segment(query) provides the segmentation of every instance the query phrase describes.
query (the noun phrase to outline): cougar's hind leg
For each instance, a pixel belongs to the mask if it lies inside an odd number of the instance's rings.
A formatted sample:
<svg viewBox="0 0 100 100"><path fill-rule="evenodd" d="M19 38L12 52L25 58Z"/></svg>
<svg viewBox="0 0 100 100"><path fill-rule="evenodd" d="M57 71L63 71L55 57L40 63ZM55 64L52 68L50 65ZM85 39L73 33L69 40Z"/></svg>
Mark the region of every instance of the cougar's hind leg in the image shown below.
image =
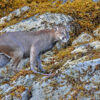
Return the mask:
<svg viewBox="0 0 100 100"><path fill-rule="evenodd" d="M11 58L6 55L2 53L0 53L0 68L4 67L6 65L10 62Z"/></svg>
<svg viewBox="0 0 100 100"><path fill-rule="evenodd" d="M30 52L30 68L34 73L38 73L37 72L35 69L37 61L36 60L37 56L36 51L34 47L34 45L32 45Z"/></svg>
<svg viewBox="0 0 100 100"><path fill-rule="evenodd" d="M14 71L19 71L17 67L19 63L23 57L23 52L19 50L15 50L17 51L14 51L12 58L12 62L11 66Z"/></svg>

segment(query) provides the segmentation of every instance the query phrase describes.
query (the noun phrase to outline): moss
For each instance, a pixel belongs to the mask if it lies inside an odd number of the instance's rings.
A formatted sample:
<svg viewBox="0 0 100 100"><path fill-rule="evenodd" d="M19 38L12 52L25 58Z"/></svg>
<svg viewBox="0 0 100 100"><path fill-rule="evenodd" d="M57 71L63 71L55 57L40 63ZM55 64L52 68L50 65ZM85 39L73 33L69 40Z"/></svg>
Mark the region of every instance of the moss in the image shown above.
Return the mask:
<svg viewBox="0 0 100 100"><path fill-rule="evenodd" d="M5 24L0 26L0 30L1 29L5 27L16 23L26 18L28 18L37 14L39 14L40 15L45 13L46 12L57 13L61 13L63 14L72 16L75 20L72 24L75 23L79 23L76 25L76 29L78 26L77 25L81 26L80 27L80 31L78 27L77 31L76 34L80 34L79 33L86 30L87 31L92 31L98 24L99 26L100 20L100 2L92 2L92 0L75 0L72 2L69 1L63 4L62 3L61 1L57 0L28 0L2 0L0 3L1 6L0 11L1 11L0 15L1 17L6 15L10 12L17 8L21 8L20 7L26 6L26 5L31 7L31 10L26 13L25 13L19 18L13 18L9 23L5 23ZM25 18L23 17L26 16ZM53 2L55 3L52 3Z"/></svg>

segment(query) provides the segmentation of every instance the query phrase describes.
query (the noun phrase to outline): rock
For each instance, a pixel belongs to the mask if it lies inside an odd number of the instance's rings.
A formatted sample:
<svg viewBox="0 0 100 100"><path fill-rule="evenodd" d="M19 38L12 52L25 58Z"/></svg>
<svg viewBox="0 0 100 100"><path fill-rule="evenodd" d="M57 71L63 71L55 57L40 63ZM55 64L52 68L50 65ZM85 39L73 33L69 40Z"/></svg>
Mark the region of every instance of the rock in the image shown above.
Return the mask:
<svg viewBox="0 0 100 100"><path fill-rule="evenodd" d="M4 97L3 96L2 100L12 100L12 96L10 95L8 95Z"/></svg>
<svg viewBox="0 0 100 100"><path fill-rule="evenodd" d="M5 85L0 86L0 89L3 91L0 91L0 94L6 92L6 90L10 88L11 87L7 84L3 84Z"/></svg>
<svg viewBox="0 0 100 100"><path fill-rule="evenodd" d="M25 58L27 59L22 59L20 63L19 63L17 67L18 67L19 70L24 68L24 67L27 63L29 60L29 58Z"/></svg>
<svg viewBox="0 0 100 100"><path fill-rule="evenodd" d="M35 77L33 74L31 74L29 75L17 77L19 78L11 83L15 85L13 86L22 85L27 86L31 86Z"/></svg>
<svg viewBox="0 0 100 100"><path fill-rule="evenodd" d="M74 46L75 49L71 52L72 54L77 53L85 53L91 49L92 50L98 50L96 51L100 50L100 41L96 40L98 41L95 41L88 43L77 46Z"/></svg>
<svg viewBox="0 0 100 100"><path fill-rule="evenodd" d="M81 46L76 46L74 50L71 52L72 54L77 53L86 53L88 51L86 47L88 46L84 45L79 45Z"/></svg>
<svg viewBox="0 0 100 100"><path fill-rule="evenodd" d="M22 100L29 100L29 94L28 90L26 90L20 95L22 96Z"/></svg>
<svg viewBox="0 0 100 100"><path fill-rule="evenodd" d="M90 99L92 98L91 95L88 95L88 97L83 95L82 97L81 95L78 91L83 92L82 91L81 89L79 89L80 88L84 88L83 90L86 89L87 89L87 91L91 90L92 89L97 89L98 85L99 87L98 83L96 84L95 85L93 80L90 79L94 79L94 76L96 76L99 83L100 74L99 76L99 70L95 71L95 75L94 72L96 65L100 64L100 59L96 59L94 60L80 62L83 60L78 60L76 63L72 61L70 61L69 66L67 61L67 65L65 65L66 69L65 71L64 71L59 75L51 79L46 80L48 81L43 81L44 78L40 79L42 80L42 84L41 82L33 82L32 97L30 100L45 100L47 98L49 100L58 100L60 98L64 99L65 98L67 99L65 100L71 99L74 94L75 96L76 92L78 92L77 98L79 97L83 99L84 98L90 98ZM73 85L74 84L78 84L79 81L79 85L78 85L76 89L76 86L74 88ZM91 66L91 69L89 69L90 67L88 66ZM73 83L73 80L75 80L75 82ZM87 74L84 73L88 72L87 73ZM96 80L95 82L97 82ZM78 89L77 91L77 89L78 87ZM93 91L92 93L94 93ZM65 96L66 94L66 98ZM85 58L84 59L85 61ZM89 84L90 83L92 84ZM82 86L83 84L83 87Z"/></svg>
<svg viewBox="0 0 100 100"><path fill-rule="evenodd" d="M28 31L32 30L30 31L35 31L47 28L52 28L52 24L56 24L56 25L60 24L68 26L66 28L66 29L69 33L70 29L70 22L73 20L72 17L68 16L66 16L63 14L59 14L45 13L47 14L40 15L39 18L36 18L37 15L22 21L14 25L12 25L8 27L7 27L0 31L1 32L16 31L24 31L24 30Z"/></svg>
<svg viewBox="0 0 100 100"><path fill-rule="evenodd" d="M92 39L94 38L92 36L88 34L83 32L82 34L78 36L78 38L73 41L72 44L73 45L80 43L88 42Z"/></svg>
<svg viewBox="0 0 100 100"><path fill-rule="evenodd" d="M23 7L19 9L17 9L9 14L9 15L1 18L0 20L0 24L4 24L5 22L9 21L15 17L19 17L24 13L30 9L30 7L26 6Z"/></svg>
<svg viewBox="0 0 100 100"><path fill-rule="evenodd" d="M90 61L84 61L84 60L83 61L80 59L80 60L76 60L76 61L68 61L63 65L66 66L66 64L68 65L69 64L69 68L64 73L66 73L67 75L70 75L76 78L76 77L79 77L78 73L83 74L87 70L88 71L88 67L90 67L91 66L91 72L89 72L95 74L93 73L96 66L96 65L100 64L100 58L94 60L90 60ZM74 74L71 74L72 71ZM88 74L87 74L88 77ZM100 77L97 77L100 78ZM77 72L79 72L77 73ZM80 77L81 78L81 76ZM87 77L87 78L89 78ZM80 62L79 62L80 61ZM98 70L99 71L99 70ZM86 77L85 78L86 78ZM92 77L93 78L93 77ZM83 81L83 80L82 80ZM85 81L85 80L84 80ZM87 80L88 81L88 80Z"/></svg>
<svg viewBox="0 0 100 100"><path fill-rule="evenodd" d="M100 41L96 41L89 43L90 46L95 50L100 50Z"/></svg>
<svg viewBox="0 0 100 100"><path fill-rule="evenodd" d="M3 17L0 19L0 24L4 24L7 19L7 16Z"/></svg>
<svg viewBox="0 0 100 100"><path fill-rule="evenodd" d="M11 99L16 100L29 100L28 97L29 97L28 94L28 90L27 89L22 93L21 94L21 98L16 96L17 95L14 96L10 95L6 95L6 96L1 99L3 100L13 100Z"/></svg>
<svg viewBox="0 0 100 100"><path fill-rule="evenodd" d="M22 14L29 10L31 8L27 6L25 6L19 9L17 9L14 11L10 13L16 17L20 17L21 15ZM9 16L9 15L8 14L8 16Z"/></svg>
<svg viewBox="0 0 100 100"><path fill-rule="evenodd" d="M99 37L100 39L100 28L97 28L97 29L93 31L93 33L95 37Z"/></svg>

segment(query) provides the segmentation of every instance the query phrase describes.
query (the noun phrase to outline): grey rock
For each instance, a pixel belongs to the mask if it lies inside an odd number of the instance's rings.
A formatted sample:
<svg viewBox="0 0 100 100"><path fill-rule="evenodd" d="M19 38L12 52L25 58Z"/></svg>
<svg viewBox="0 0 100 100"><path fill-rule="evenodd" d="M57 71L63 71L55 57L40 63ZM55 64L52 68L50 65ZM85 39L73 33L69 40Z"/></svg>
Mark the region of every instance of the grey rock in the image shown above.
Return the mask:
<svg viewBox="0 0 100 100"><path fill-rule="evenodd" d="M90 46L95 50L100 50L100 41L96 41L89 43Z"/></svg>
<svg viewBox="0 0 100 100"><path fill-rule="evenodd" d="M22 100L29 100L29 94L28 90L26 90L20 95L22 96Z"/></svg>
<svg viewBox="0 0 100 100"><path fill-rule="evenodd" d="M0 19L0 24L4 24L7 19L7 16L3 17Z"/></svg>
<svg viewBox="0 0 100 100"><path fill-rule="evenodd" d="M100 90L98 91L97 91L94 93L95 97L96 100L99 100L100 98Z"/></svg>
<svg viewBox="0 0 100 100"><path fill-rule="evenodd" d="M14 16L18 17L22 16L20 15L22 14L30 9L30 7L26 6L23 7L19 9L14 10L16 11L14 11L10 13L15 15Z"/></svg>
<svg viewBox="0 0 100 100"><path fill-rule="evenodd" d="M29 60L29 58L25 59L22 59L18 66L17 66L19 70L24 68L24 67L27 63Z"/></svg>
<svg viewBox="0 0 100 100"><path fill-rule="evenodd" d="M43 81L42 83L38 82L37 83L33 82L32 97L30 100L45 100L47 98L49 100L58 100L60 96L61 97L63 98L65 94L67 94L69 91L70 93L66 98L66 100L71 99L71 98L74 93L74 91L71 92L70 90L73 88L71 84L71 82L70 84L66 78L65 79L64 81L63 78L66 77L66 75L74 78L76 80L78 78L80 78L81 81L91 82L91 84L87 84L83 87L89 90L95 88L99 87L98 86L98 85L93 84L94 82L92 83L93 80L89 80L92 79L90 78L95 79L93 78L95 75L99 77L96 78L98 80L100 80L99 78L100 78L100 74L99 76L100 73L98 75L97 73L99 70L94 74L93 75L95 67L95 66L99 64L100 64L100 59L96 59L94 60L86 61L82 62L81 63L79 59L78 62L74 63L73 61L70 61L69 67L66 65L65 64L66 69L63 73L62 71L62 74L58 76L57 77L50 80L49 78L49 80L45 82ZM56 85L54 87L49 85L53 83L51 82L54 82L55 80L55 84L56 82L58 86L57 85L57 88L55 87ZM91 66L92 66L91 71L88 71L88 67ZM84 100L84 98L91 98L91 96L89 97L84 97L84 96L80 99ZM86 70L87 72L86 76L83 77L83 75ZM90 74L94 76L92 76L88 75ZM61 87L59 87L60 86L61 84ZM72 64L73 62L73 66ZM68 62L67 63L68 65ZM57 89L54 89L55 88Z"/></svg>
<svg viewBox="0 0 100 100"><path fill-rule="evenodd" d="M19 98L15 96L14 97L13 95L13 100L29 100L28 97L28 90L27 89L22 93L21 94L21 98ZM11 100L12 100L12 99L8 99Z"/></svg>
<svg viewBox="0 0 100 100"><path fill-rule="evenodd" d="M66 31L67 29L69 33L70 29L70 22L73 20L72 17L68 16L66 16L63 14L59 14L45 13L47 14L40 15L39 18L36 18L37 15L22 21L14 25L12 25L8 27L7 27L0 31L1 32L16 31L26 31L24 30L28 31L32 30L30 31L35 31L47 28L52 28L52 24L56 24L56 25L60 24L68 26L66 27Z"/></svg>
<svg viewBox="0 0 100 100"><path fill-rule="evenodd" d="M75 48L71 53L73 54L76 53L86 53L88 51L86 47L88 46L84 45L81 45L76 47Z"/></svg>
<svg viewBox="0 0 100 100"><path fill-rule="evenodd" d="M67 63L63 66L67 66L65 65L69 63L70 66L69 69L68 68L65 72L66 74L71 76L75 78L81 76L78 74L83 74L85 70L86 71L87 70L88 72L88 67L91 66L91 72L89 74L92 73L93 75L94 70L96 66L96 65L100 64L100 58L97 59L88 61L86 61L78 63L76 61L76 65L75 63L70 61L71 62L65 62ZM88 81L89 76L88 75L88 74L84 77L84 81ZM98 76L98 72L92 76L92 80L93 78L94 77L96 76L94 75ZM99 80L100 77L98 77L95 79ZM70 73L74 72L73 73L73 74ZM74 64L73 66L71 65ZM80 73L77 73L78 72ZM98 78L99 79L97 79L97 78ZM83 81L83 80L82 79L82 81Z"/></svg>
<svg viewBox="0 0 100 100"><path fill-rule="evenodd" d="M0 88L2 91L0 91L0 94L5 92L8 88L9 88L11 87L7 84L3 84L5 85L1 85Z"/></svg>
<svg viewBox="0 0 100 100"><path fill-rule="evenodd" d="M12 96L10 95L8 95L4 97L3 96L2 100L12 100Z"/></svg>
<svg viewBox="0 0 100 100"><path fill-rule="evenodd" d="M8 22L15 17L19 17L24 13L30 9L30 7L26 6L23 7L19 9L17 9L13 11L7 16L1 18L0 20L0 24L5 24L3 23Z"/></svg>
<svg viewBox="0 0 100 100"><path fill-rule="evenodd" d="M100 39L100 28L97 28L97 29L93 31L94 36L99 37Z"/></svg>
<svg viewBox="0 0 100 100"><path fill-rule="evenodd" d="M31 74L30 75L22 76L21 76L16 80L11 83L15 85L13 86L22 85L27 86L31 86L34 80L35 76Z"/></svg>
<svg viewBox="0 0 100 100"><path fill-rule="evenodd" d="M85 53L89 51L91 48L91 50L95 50L99 51L100 49L100 41L98 40L96 41L95 41L88 43L76 46L73 47L76 48L72 51L71 52L72 54L79 53Z"/></svg>
<svg viewBox="0 0 100 100"><path fill-rule="evenodd" d="M80 43L88 42L92 39L94 38L92 36L88 34L83 32L82 34L78 36L78 38L73 41L72 44L73 45Z"/></svg>

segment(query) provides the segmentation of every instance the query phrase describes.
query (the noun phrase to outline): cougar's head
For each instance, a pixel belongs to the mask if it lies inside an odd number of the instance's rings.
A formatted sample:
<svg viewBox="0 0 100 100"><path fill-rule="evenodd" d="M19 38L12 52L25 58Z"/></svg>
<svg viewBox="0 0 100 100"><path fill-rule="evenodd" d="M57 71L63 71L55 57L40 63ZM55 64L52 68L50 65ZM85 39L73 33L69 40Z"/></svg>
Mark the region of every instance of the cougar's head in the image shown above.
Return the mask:
<svg viewBox="0 0 100 100"><path fill-rule="evenodd" d="M60 40L62 42L68 42L69 38L70 38L69 34L70 33L66 31L66 27L64 26L55 26L54 30L55 28L55 36L58 41Z"/></svg>

